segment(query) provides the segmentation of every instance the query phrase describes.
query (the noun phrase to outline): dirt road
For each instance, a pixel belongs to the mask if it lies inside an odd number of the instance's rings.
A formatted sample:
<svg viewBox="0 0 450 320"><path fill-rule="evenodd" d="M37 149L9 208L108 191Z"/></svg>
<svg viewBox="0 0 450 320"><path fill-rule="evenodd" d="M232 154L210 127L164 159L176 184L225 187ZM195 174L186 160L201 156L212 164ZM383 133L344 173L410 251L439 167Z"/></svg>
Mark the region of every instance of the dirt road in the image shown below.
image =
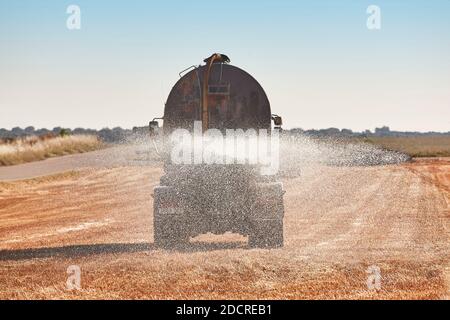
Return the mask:
<svg viewBox="0 0 450 320"><path fill-rule="evenodd" d="M284 180L286 192L285 248L277 250L262 250L248 249L245 238L237 235L218 237L207 235L193 239L190 247L183 251L173 252L156 249L153 245L152 230L152 187L157 184L162 171L158 166L133 167L127 166L108 169L86 169L32 180L0 183L0 298L156 298L200 298L204 299L273 298L293 299L316 298L371 298L380 299L403 298L427 298L440 299L448 297L450 284L450 213L449 209L450 181L450 159L426 160L394 166L340 168L323 166L310 167L302 172L302 176ZM81 291L68 291L66 287L67 269L71 264L81 267ZM373 279L379 279L380 289L367 284Z"/></svg>
<svg viewBox="0 0 450 320"><path fill-rule="evenodd" d="M34 178L62 173L73 170L77 170L85 168L98 168L124 166L140 166L144 164L145 157L148 153L149 147L142 145L121 146L111 147L91 152L83 153L51 158L41 161L31 162L14 166L0 166L0 181L13 181ZM152 156L152 162L155 162L157 156Z"/></svg>

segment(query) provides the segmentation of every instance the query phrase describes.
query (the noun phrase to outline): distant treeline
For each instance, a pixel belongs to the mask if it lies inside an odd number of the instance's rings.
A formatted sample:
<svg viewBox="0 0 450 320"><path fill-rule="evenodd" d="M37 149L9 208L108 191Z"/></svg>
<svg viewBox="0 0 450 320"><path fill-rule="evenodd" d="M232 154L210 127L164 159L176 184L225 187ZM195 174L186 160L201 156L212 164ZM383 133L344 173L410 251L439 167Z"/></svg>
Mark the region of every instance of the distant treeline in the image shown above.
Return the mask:
<svg viewBox="0 0 450 320"><path fill-rule="evenodd" d="M145 127L136 127L131 130L118 127L112 129L106 128L100 130L79 128L73 129L69 129L60 127L56 127L50 130L45 128L39 129L30 126L26 128L16 127L10 130L0 129L0 139L12 139L20 137L31 136L58 135L64 134L73 135L95 135L104 141L113 143L126 141L135 135L145 135L149 130ZM415 136L434 136L439 135L446 136L450 136L450 132L413 132L391 131L389 127L385 126L380 128L376 128L373 132L369 130L362 132L357 132L347 129L342 129L332 128L316 130L304 130L300 128L296 128L284 131L285 134L299 135L299 134L317 137L327 137L331 136L354 137L385 136L396 136L400 137Z"/></svg>
<svg viewBox="0 0 450 320"><path fill-rule="evenodd" d="M373 132L369 130L365 130L364 132L355 132L349 129L344 129L332 128L316 130L315 129L309 130L304 130L300 128L295 128L288 131L292 134L302 134L310 136L340 136L359 137L380 136L378 137L387 136L401 137L416 136L450 136L450 131L446 132L418 132L396 131L391 131L389 127L385 126L380 128L376 128Z"/></svg>
<svg viewBox="0 0 450 320"><path fill-rule="evenodd" d="M45 128L39 129L38 130L31 126L24 128L16 127L10 130L0 129L0 139L11 139L28 136L35 136L58 135L96 135L105 142L120 142L124 141L132 135L133 131L128 129L124 129L117 127L112 129L106 128L100 130L79 128L73 129L58 127L56 127L50 130Z"/></svg>

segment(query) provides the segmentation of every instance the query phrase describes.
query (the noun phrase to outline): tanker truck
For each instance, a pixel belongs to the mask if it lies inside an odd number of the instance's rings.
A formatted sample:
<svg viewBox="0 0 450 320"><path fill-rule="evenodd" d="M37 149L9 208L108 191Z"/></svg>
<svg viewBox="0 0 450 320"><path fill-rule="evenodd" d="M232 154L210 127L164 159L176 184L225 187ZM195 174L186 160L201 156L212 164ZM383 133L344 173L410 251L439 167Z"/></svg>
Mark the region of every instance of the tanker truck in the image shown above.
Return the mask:
<svg viewBox="0 0 450 320"><path fill-rule="evenodd" d="M171 249L187 245L191 237L208 233L220 235L228 232L240 234L247 237L249 246L257 248L275 248L283 246L284 191L276 173L262 174L260 163L240 162L205 162L200 151L200 161L189 161L189 157L183 156L184 162L174 160L173 144L172 137L178 131L185 138L192 132L194 141L196 135L211 132L219 133L244 132L244 138L248 132L268 132L267 139L272 143L274 133L281 131L282 118L272 113L269 101L262 87L250 74L239 68L230 64L230 60L225 54L214 54L204 60L205 64L188 68L180 73L180 78L173 87L166 102L163 117L153 119L150 123L150 131L152 136L160 131L164 147L162 153L164 160L164 173L158 186L154 188L153 228L155 245L162 248ZM254 142L247 140L251 155L257 151L252 148ZM188 147L195 149L195 144L188 142ZM163 120L162 129L158 120ZM196 157L195 150L191 159Z"/></svg>

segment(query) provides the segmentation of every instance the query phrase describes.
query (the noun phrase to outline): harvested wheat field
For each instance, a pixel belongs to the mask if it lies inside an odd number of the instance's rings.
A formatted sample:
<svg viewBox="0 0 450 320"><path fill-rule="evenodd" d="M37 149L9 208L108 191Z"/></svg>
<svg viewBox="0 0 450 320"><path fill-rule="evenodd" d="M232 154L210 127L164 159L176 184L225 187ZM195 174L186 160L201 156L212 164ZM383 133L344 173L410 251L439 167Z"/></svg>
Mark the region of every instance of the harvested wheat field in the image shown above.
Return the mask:
<svg viewBox="0 0 450 320"><path fill-rule="evenodd" d="M237 235L214 236L207 235L192 239L190 247L180 251L165 251L153 247L152 226L152 188L158 183L162 170L157 164L138 167L132 166L97 169L84 169L37 179L0 183L0 298L5 299L130 299L324 299L444 299L449 297L450 275L450 159L443 158L434 160L424 159L401 165L361 167L335 167L322 165L304 170L300 177L285 178L285 248L275 250L248 249L245 238ZM81 291L68 291L66 287L67 269L71 264L81 267ZM373 267L380 269L380 289L368 289L367 280Z"/></svg>

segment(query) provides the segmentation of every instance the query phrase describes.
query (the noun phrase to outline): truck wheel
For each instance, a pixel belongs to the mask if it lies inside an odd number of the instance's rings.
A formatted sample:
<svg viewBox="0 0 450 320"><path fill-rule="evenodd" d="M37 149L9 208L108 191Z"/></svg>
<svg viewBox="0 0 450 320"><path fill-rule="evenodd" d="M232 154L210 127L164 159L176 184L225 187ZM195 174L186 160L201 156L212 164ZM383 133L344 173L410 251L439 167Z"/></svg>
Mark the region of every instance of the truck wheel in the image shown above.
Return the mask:
<svg viewBox="0 0 450 320"><path fill-rule="evenodd" d="M249 246L255 248L276 248L283 247L284 242L283 229L283 222L282 218L277 220L254 220L252 226L252 230L249 236Z"/></svg>
<svg viewBox="0 0 450 320"><path fill-rule="evenodd" d="M189 238L187 233L184 229L182 223L175 217L159 217L155 215L154 218L154 242L156 246L161 248L168 249L174 249L186 246L189 242Z"/></svg>
<svg viewBox="0 0 450 320"><path fill-rule="evenodd" d="M157 247L168 249L176 248L184 246L189 242L188 232L183 217L183 211L176 193L173 188L165 186L159 186L154 189L154 212L153 216L154 228L154 242Z"/></svg>
<svg viewBox="0 0 450 320"><path fill-rule="evenodd" d="M256 186L255 195L250 217L249 244L251 247L264 248L275 248L282 247L284 243L283 236L283 226L284 208L283 197L284 193L282 183L278 182L272 183L261 183Z"/></svg>

